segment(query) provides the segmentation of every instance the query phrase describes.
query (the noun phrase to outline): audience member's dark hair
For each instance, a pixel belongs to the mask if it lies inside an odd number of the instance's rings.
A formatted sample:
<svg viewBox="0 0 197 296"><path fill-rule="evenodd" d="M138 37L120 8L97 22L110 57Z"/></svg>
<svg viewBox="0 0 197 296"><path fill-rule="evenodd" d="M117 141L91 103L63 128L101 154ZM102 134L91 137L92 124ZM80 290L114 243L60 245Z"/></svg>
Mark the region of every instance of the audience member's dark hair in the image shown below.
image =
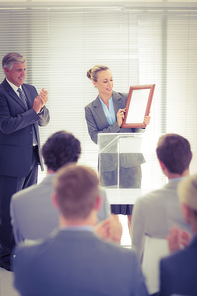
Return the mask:
<svg viewBox="0 0 197 296"><path fill-rule="evenodd" d="M91 168L84 166L77 165L72 163L68 165L64 166L58 171L55 179L54 180L54 186L57 197L57 200L60 207L61 212L65 218L74 220L81 219L86 219L94 207L99 193L98 189L99 181L98 177L95 171Z"/></svg>
<svg viewBox="0 0 197 296"><path fill-rule="evenodd" d="M165 135L160 137L156 150L158 159L162 161L168 170L169 172L177 174L182 175L185 170L189 168L189 165L192 157L192 153L190 148L190 144L187 139L177 134L167 134Z"/></svg>
<svg viewBox="0 0 197 296"><path fill-rule="evenodd" d="M80 141L73 136L72 134L65 131L59 131L50 136L45 143L42 148L42 153L44 160L45 165L46 164L47 168L56 171L61 167L66 164L72 162L77 162L81 153L81 150Z"/></svg>

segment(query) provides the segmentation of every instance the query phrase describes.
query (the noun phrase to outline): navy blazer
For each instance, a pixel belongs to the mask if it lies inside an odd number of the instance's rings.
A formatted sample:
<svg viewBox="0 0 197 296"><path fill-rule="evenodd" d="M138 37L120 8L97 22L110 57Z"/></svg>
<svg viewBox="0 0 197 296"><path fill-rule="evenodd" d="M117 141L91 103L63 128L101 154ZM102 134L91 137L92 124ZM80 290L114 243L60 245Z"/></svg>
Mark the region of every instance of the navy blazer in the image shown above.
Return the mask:
<svg viewBox="0 0 197 296"><path fill-rule="evenodd" d="M131 250L123 248L115 244L111 244L100 239L92 231L80 230L82 231L74 230L74 231L65 229L53 233L45 240L33 245L19 245L13 264L14 276L14 286L19 291L21 296L67 296L133 296L148 296L141 270L135 252Z"/></svg>
<svg viewBox="0 0 197 296"><path fill-rule="evenodd" d="M188 295L197 295L197 234L191 242L190 245L183 250L177 252L161 260L160 265L160 296L169 296L173 294Z"/></svg>
<svg viewBox="0 0 197 296"><path fill-rule="evenodd" d="M41 113L37 114L34 109L32 109L34 99L36 98L38 94L34 86L26 84L21 85L26 96L29 109L27 110L15 92L5 79L0 85L0 175L19 177L26 177L29 172L32 160L33 145L32 128L32 124L34 124L39 147L40 149L40 140L38 126L43 126L47 125L50 119L48 110L45 106ZM39 159L42 170L43 167L40 150L39 148Z"/></svg>

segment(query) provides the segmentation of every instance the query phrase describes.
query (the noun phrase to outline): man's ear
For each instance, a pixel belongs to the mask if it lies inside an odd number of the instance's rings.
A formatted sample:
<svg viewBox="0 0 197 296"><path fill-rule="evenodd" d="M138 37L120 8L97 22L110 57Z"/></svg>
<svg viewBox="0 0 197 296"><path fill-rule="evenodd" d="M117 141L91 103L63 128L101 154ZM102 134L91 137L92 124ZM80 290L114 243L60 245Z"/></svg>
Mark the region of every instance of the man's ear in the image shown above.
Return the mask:
<svg viewBox="0 0 197 296"><path fill-rule="evenodd" d="M57 196L54 192L51 196L53 206L58 209L59 209L59 205L57 200Z"/></svg>
<svg viewBox="0 0 197 296"><path fill-rule="evenodd" d="M163 172L165 171L166 167L163 162L159 159L158 159L160 166Z"/></svg>
<svg viewBox="0 0 197 296"><path fill-rule="evenodd" d="M4 67L4 72L5 70L6 75L8 75L10 71L10 69L6 67Z"/></svg>
<svg viewBox="0 0 197 296"><path fill-rule="evenodd" d="M98 211L100 209L102 202L102 197L100 196L98 196L94 207L94 210Z"/></svg>
<svg viewBox="0 0 197 296"><path fill-rule="evenodd" d="M192 150L191 152L191 161L193 157L193 155Z"/></svg>

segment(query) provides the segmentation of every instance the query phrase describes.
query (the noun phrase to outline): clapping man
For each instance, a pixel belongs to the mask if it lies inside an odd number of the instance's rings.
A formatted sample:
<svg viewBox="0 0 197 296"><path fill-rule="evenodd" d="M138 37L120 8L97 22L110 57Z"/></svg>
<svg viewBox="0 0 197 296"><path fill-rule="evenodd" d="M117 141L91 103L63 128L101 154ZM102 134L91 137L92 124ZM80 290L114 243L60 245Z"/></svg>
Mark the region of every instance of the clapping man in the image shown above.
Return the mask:
<svg viewBox="0 0 197 296"><path fill-rule="evenodd" d="M10 221L10 201L12 194L37 182L38 168L38 163L43 167L40 151L40 139L38 126L46 126L50 119L48 110L45 105L48 99L48 92L43 88L39 94L34 86L24 83L26 72L26 61L23 56L14 52L5 55L2 61L2 66L6 77L0 85L0 266L10 271L10 255L15 243L12 233L12 229Z"/></svg>

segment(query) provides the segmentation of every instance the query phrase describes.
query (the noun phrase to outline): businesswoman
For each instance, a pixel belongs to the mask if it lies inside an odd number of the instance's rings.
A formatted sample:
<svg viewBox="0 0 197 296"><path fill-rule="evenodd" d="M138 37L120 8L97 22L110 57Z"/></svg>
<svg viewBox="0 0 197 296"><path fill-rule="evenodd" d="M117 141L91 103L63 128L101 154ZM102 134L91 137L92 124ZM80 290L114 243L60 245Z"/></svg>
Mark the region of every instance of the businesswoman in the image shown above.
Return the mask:
<svg viewBox="0 0 197 296"><path fill-rule="evenodd" d="M87 123L89 134L93 142L97 144L98 138L98 133L129 133L140 132L140 128L120 128L124 118L125 110L128 94L124 94L113 91L113 77L109 67L102 65L95 65L94 67L87 71L87 76L98 90L98 94L97 98L85 107L85 116ZM119 188L141 188L141 164L146 161L141 153L132 153L126 155L124 154L120 156L120 174ZM109 160L101 163L105 168L102 167L101 184L105 186L113 186L117 184L117 165L112 156L112 159L108 153ZM111 211L115 214L123 214L128 216L128 221L131 221L132 205L111 205ZM146 126L150 121L150 117L146 116L144 119Z"/></svg>

